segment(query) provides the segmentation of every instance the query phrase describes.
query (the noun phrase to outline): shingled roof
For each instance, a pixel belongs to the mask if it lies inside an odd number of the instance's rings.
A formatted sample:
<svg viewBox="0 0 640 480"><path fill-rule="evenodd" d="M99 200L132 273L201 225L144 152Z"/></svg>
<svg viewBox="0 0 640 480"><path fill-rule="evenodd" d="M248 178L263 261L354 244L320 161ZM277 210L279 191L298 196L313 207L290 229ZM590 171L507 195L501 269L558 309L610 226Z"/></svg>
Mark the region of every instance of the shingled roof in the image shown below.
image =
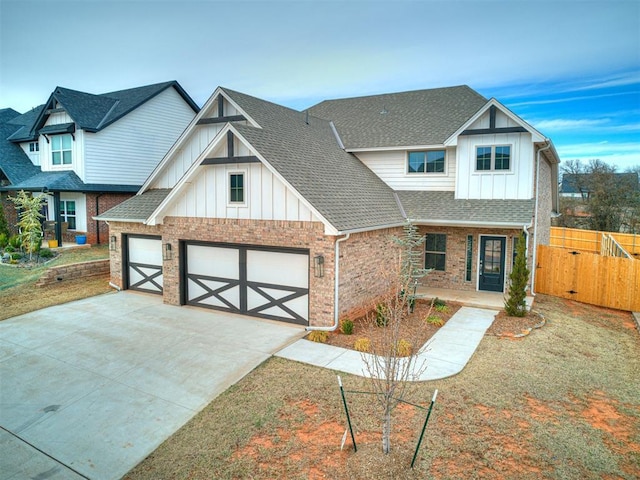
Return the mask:
<svg viewBox="0 0 640 480"><path fill-rule="evenodd" d="M29 125L22 121L25 126L8 139L15 142L28 141L37 138L39 132L43 127L49 114L48 112L57 101L75 122L75 128L91 132L97 132L118 120L165 90L174 87L195 112L199 112L199 107L195 103L176 81L166 82L96 95L69 89L62 87L57 87L51 95L44 108L40 107L38 114Z"/></svg>
<svg viewBox="0 0 640 480"><path fill-rule="evenodd" d="M459 86L324 101L310 108L309 112L313 115L333 121L346 149L440 145L486 104L488 100L467 86Z"/></svg>
<svg viewBox="0 0 640 480"><path fill-rule="evenodd" d="M102 192L125 193L135 193L140 189L140 185L93 184L86 184L72 171L44 172L40 171L37 167L33 167L36 168L36 173L21 181L5 187L4 190L14 190L37 191L45 189L52 191L69 192Z"/></svg>
<svg viewBox="0 0 640 480"><path fill-rule="evenodd" d="M136 195L128 199L94 218L101 220L110 221L119 221L144 222L152 214L171 191L171 189L150 189L141 194Z"/></svg>
<svg viewBox="0 0 640 480"><path fill-rule="evenodd" d="M12 109L8 108L0 110L0 169L8 181L12 184L19 183L38 173L41 170L33 164L20 146L5 140L21 128L20 122L11 123L22 115Z"/></svg>
<svg viewBox="0 0 640 480"><path fill-rule="evenodd" d="M533 199L519 200L484 199L455 199L454 192L438 191L398 191L397 194L407 217L417 223L456 225L475 225L473 224L516 226L529 225L533 217L535 203Z"/></svg>
<svg viewBox="0 0 640 480"><path fill-rule="evenodd" d="M263 128L234 123L234 128L308 201L316 208L321 215L339 231L366 228L373 226L402 224L403 220L391 188L386 184L356 157L344 151L340 146L329 122L297 111L224 88L225 92Z"/></svg>

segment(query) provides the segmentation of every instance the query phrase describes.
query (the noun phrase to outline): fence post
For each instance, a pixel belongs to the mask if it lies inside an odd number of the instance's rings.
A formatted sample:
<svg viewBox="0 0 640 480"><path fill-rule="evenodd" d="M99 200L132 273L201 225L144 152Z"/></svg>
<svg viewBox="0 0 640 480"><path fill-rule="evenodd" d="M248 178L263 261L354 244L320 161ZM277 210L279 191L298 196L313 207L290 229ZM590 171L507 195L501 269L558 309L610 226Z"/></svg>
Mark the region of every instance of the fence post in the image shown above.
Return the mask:
<svg viewBox="0 0 640 480"><path fill-rule="evenodd" d="M422 430L416 447L411 464L411 468L413 469L416 458L425 432L428 421L430 416L437 396L438 390L436 389L433 396Z"/></svg>
<svg viewBox="0 0 640 480"><path fill-rule="evenodd" d="M344 407L345 409L348 425L351 436L354 449L354 452L357 452L357 448L355 439L350 419L350 417L346 400L342 383L340 375L337 376Z"/></svg>

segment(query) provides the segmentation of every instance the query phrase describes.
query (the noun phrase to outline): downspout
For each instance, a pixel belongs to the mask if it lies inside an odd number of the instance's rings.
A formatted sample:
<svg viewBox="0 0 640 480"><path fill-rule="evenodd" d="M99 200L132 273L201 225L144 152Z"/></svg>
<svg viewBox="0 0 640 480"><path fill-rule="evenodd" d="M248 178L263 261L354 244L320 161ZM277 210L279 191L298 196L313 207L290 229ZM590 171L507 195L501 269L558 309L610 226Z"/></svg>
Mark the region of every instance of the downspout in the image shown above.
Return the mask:
<svg viewBox="0 0 640 480"><path fill-rule="evenodd" d="M540 171L540 164L541 152L550 149L552 145L548 139L545 138L546 146L541 148L537 151L536 170L536 187L535 196L534 219L533 248L531 278L531 287L530 291L532 296L536 295L534 290L535 280L535 274L537 262L537 239L538 221L539 199Z"/></svg>
<svg viewBox="0 0 640 480"><path fill-rule="evenodd" d="M350 237L350 233L347 233L346 236L336 240L335 244L334 253L335 272L334 279L334 325L327 327L317 327L309 326L305 328L308 331L314 330L319 331L335 331L339 325L339 250L340 252L339 243L348 240Z"/></svg>

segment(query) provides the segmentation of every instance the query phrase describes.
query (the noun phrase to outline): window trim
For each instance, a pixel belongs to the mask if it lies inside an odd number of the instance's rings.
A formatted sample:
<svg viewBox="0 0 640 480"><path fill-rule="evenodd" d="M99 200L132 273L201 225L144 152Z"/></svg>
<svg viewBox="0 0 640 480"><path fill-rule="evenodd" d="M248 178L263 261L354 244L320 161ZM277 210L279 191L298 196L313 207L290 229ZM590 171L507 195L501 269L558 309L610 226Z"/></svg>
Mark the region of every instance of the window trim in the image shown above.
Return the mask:
<svg viewBox="0 0 640 480"><path fill-rule="evenodd" d="M51 135L50 152L50 163L52 168L70 168L73 164L73 136L68 133L57 135ZM62 137L68 136L71 140L71 147L67 150L62 148ZM54 150L53 146L53 142L55 138L60 138L60 150ZM55 152L59 152L61 155L59 164L54 163L53 157ZM70 163L64 163L64 152L70 152Z"/></svg>
<svg viewBox="0 0 640 480"><path fill-rule="evenodd" d="M442 255L444 258L444 265L443 269L433 268L433 271L446 272L447 270L447 234L439 232L427 232L425 234L424 263L425 269L429 269L427 263L427 259L429 254L436 255ZM444 251L428 250L427 251L428 245L427 237L430 235L436 235L444 237Z"/></svg>
<svg viewBox="0 0 640 480"><path fill-rule="evenodd" d="M405 160L405 175L412 176L446 176L448 168L447 166L448 162L447 159L448 157L446 148L426 148L428 149L410 150L406 151ZM427 172L427 156L428 152L444 152L443 168L443 172ZM424 165L425 171L413 172L409 171L409 159L412 153L425 153L425 161Z"/></svg>
<svg viewBox="0 0 640 480"><path fill-rule="evenodd" d="M489 145L479 144L474 146L473 169L474 173L480 174L493 173L513 173L513 144L504 143L506 144L495 144ZM496 149L502 147L509 147L509 169L495 169L496 153ZM491 148L490 164L490 168L485 170L478 169L478 150L481 148Z"/></svg>
<svg viewBox="0 0 640 480"><path fill-rule="evenodd" d="M29 142L29 153L39 153L39 142L35 141L37 142Z"/></svg>
<svg viewBox="0 0 640 480"><path fill-rule="evenodd" d="M233 207L241 207L247 205L248 189L248 174L246 170L233 170L227 172L227 202L228 206ZM243 179L242 192L243 201L232 201L232 186L231 182L232 176L236 175L241 175Z"/></svg>
<svg viewBox="0 0 640 480"><path fill-rule="evenodd" d="M70 200L64 199L60 199L60 210L59 214L62 222L69 222L69 217L72 217L74 220L74 228L68 227L68 231L77 231L78 215L77 205L78 201L74 199ZM74 214L70 216L67 212L67 205L70 201L74 203Z"/></svg>

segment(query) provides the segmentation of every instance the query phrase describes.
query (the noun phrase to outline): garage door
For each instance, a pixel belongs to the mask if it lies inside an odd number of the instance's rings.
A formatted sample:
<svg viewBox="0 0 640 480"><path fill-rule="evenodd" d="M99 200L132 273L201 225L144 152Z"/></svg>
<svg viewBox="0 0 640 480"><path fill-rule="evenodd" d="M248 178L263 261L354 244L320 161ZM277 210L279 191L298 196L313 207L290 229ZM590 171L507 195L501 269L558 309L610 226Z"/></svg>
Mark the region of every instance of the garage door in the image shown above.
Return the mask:
<svg viewBox="0 0 640 480"><path fill-rule="evenodd" d="M126 260L127 288L151 293L162 294L163 290L162 249L162 243L160 237L151 237L135 236L129 235L127 238L127 245Z"/></svg>
<svg viewBox="0 0 640 480"><path fill-rule="evenodd" d="M186 304L224 310L236 313L308 325L309 293L309 255L307 251L287 249L253 247L234 245L186 243L183 249L183 265L184 278L183 299Z"/></svg>

